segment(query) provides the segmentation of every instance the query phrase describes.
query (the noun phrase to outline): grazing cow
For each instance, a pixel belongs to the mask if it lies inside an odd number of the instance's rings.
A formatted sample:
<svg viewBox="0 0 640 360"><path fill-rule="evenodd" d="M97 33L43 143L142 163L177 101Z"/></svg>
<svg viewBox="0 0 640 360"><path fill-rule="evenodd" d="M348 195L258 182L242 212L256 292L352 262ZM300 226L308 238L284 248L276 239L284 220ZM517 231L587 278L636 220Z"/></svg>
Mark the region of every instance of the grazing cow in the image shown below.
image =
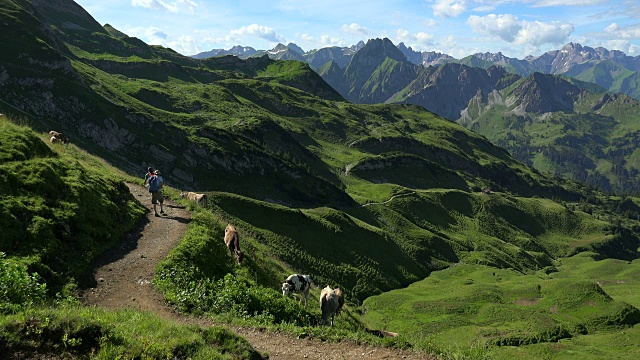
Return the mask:
<svg viewBox="0 0 640 360"><path fill-rule="evenodd" d="M187 192L189 193L182 192L181 194L180 192L180 197L187 199L187 200L196 202L198 205L202 206L206 206L207 202L207 195L205 194L200 194L193 192Z"/></svg>
<svg viewBox="0 0 640 360"><path fill-rule="evenodd" d="M53 130L48 133L53 137L51 137L51 141L52 143L54 142L54 138L60 142L64 144L68 143L68 140L65 135L59 132Z"/></svg>
<svg viewBox="0 0 640 360"><path fill-rule="evenodd" d="M338 299L338 307L336 311L336 316L339 316L341 312L344 305L344 297L343 293L340 288L335 288L334 291L335 292Z"/></svg>
<svg viewBox="0 0 640 360"><path fill-rule="evenodd" d="M304 306L307 307L308 298L311 285L312 281L310 275L291 274L282 284L282 292L284 297L290 294L296 293L300 295L300 301L304 300Z"/></svg>
<svg viewBox="0 0 640 360"><path fill-rule="evenodd" d="M326 325L330 317L331 319L331 327L334 323L334 317L339 307L339 303L338 296L334 290L327 286L321 291L320 300L320 305L322 314L321 325Z"/></svg>
<svg viewBox="0 0 640 360"><path fill-rule="evenodd" d="M225 230L225 235L224 240L226 244L232 255L235 255L238 264L241 264L243 259L244 255L239 246L239 237L238 233L236 229L232 224L228 224Z"/></svg>
<svg viewBox="0 0 640 360"><path fill-rule="evenodd" d="M51 136L50 138L50 142L53 143L51 144L61 142L61 140L55 136Z"/></svg>

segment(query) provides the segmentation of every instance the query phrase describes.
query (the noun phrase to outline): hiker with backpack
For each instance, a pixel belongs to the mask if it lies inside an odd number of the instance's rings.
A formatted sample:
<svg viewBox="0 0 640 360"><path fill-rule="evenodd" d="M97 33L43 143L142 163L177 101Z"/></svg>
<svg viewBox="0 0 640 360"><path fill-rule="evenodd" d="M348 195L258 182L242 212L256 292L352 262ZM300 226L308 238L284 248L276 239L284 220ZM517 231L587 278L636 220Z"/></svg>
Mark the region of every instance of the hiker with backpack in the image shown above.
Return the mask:
<svg viewBox="0 0 640 360"><path fill-rule="evenodd" d="M165 214L163 210L163 204L164 200L162 191L162 187L164 182L163 176L162 178L160 171L156 169L152 174L152 175L148 177L147 182L149 191L152 195L152 201L154 212L156 217L160 217L157 211L156 205L159 201L160 207L160 214Z"/></svg>
<svg viewBox="0 0 640 360"><path fill-rule="evenodd" d="M143 186L147 187L147 189L149 188L148 181L149 177L153 175L153 169L152 167L148 167L147 171L145 174L144 179Z"/></svg>

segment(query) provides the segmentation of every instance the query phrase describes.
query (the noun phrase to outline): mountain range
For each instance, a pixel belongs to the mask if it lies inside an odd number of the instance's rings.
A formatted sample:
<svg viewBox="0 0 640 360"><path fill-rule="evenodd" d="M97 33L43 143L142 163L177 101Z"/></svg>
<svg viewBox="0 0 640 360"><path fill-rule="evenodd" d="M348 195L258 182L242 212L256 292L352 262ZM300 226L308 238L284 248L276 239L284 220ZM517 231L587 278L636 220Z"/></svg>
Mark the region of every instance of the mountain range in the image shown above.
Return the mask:
<svg viewBox="0 0 640 360"><path fill-rule="evenodd" d="M459 63L474 67L488 68L495 65L505 68L508 72L524 76L537 72L571 77L582 81L594 83L612 92L626 94L636 99L640 99L640 56L631 57L618 50L610 50L600 47L594 48L574 43L568 43L560 49L550 51L538 56L530 55L522 59L508 57L501 53L476 53L461 59L456 59L449 55L431 51L416 51L401 42L396 46L408 62L426 67L442 65L448 63ZM362 40L358 44L348 47L330 47L317 49L306 52L293 42L287 45L279 44L271 50L256 50L250 47L235 46L229 50L217 49L193 55L194 58L205 58L213 56L234 55L243 58L266 55L274 59L285 59L305 61L316 71L332 59L340 68L345 69L354 54L366 45Z"/></svg>
<svg viewBox="0 0 640 360"><path fill-rule="evenodd" d="M372 39L355 51L341 58L334 56L320 66L315 63L311 65L322 78L347 100L360 104L403 103L419 105L441 116L461 124L487 137L493 142L507 149L519 160L534 166L543 171L581 181L607 191L636 193L640 191L636 155L633 145L637 143L637 120L634 116L640 108L638 101L638 73L640 57L630 57L619 51L610 51L603 48L592 48L570 43L559 50L550 51L538 57L528 57L522 60L507 57L502 54L480 53L458 60L446 55L430 52L417 52L401 43L396 46L388 39ZM597 121L608 126L606 133L600 133L599 141L594 145L588 119L609 119ZM307 61L305 53L300 53L299 47L278 45L279 52L271 51L270 56L296 51L298 61ZM555 130L560 122L564 131L540 131L539 124L546 124ZM570 145L578 148L577 153L567 146L567 138L571 138ZM314 50L320 54L334 48ZM621 148L614 144L629 144Z"/></svg>

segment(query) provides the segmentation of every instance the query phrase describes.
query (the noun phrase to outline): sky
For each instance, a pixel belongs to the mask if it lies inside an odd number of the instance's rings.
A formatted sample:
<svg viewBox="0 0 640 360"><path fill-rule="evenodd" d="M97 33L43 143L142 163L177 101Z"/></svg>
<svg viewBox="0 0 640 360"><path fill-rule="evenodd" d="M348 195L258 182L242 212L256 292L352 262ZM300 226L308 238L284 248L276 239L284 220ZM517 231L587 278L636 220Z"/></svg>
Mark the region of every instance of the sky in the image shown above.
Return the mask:
<svg viewBox="0 0 640 360"><path fill-rule="evenodd" d="M192 55L214 49L228 49L235 45L250 46L258 50L268 50L279 44L295 43L306 51L331 46L350 46L369 39L388 37L396 46L401 42L417 51L436 51L460 58L479 52L500 52L509 57L523 58L528 55L539 56L547 51L559 49L569 41L586 46L620 50L631 56L640 56L640 0L349 0L237 0L229 1L207 0L75 0L102 25L107 23L130 36L134 36L151 45L162 45L185 55Z"/></svg>

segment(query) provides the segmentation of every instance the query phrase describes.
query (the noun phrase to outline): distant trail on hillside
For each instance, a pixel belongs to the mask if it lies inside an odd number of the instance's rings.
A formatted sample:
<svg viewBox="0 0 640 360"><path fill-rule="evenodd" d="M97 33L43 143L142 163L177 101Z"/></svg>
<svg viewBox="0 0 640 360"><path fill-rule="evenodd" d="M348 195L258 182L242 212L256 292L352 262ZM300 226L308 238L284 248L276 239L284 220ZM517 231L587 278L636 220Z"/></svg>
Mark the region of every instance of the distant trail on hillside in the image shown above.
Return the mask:
<svg viewBox="0 0 640 360"><path fill-rule="evenodd" d="M151 203L151 197L146 188L140 185L128 183L127 185L135 198L147 208L147 213L137 228L128 235L120 246L107 251L96 260L93 271L88 280L89 286L80 293L81 300L85 305L113 309L125 309L129 308L152 313L181 325L218 326L225 327L243 337L257 350L264 354L269 354L269 359L309 359L314 360L337 359L402 359L435 360L435 358L422 353L363 345L357 345L351 341L336 343L328 343L313 339L299 339L287 334L266 331L262 329L234 326L227 324L215 323L210 319L182 314L177 312L163 301L163 296L155 290L152 284L155 268L183 238L191 216L185 208L165 198L165 216L155 218ZM222 233L219 241L223 241Z"/></svg>
<svg viewBox="0 0 640 360"><path fill-rule="evenodd" d="M414 191L411 192L402 194L400 194L392 196L387 200L383 202L369 202L361 205L360 207L364 207L372 205L381 205L386 204L390 202L396 198L405 196L414 195L417 193Z"/></svg>

